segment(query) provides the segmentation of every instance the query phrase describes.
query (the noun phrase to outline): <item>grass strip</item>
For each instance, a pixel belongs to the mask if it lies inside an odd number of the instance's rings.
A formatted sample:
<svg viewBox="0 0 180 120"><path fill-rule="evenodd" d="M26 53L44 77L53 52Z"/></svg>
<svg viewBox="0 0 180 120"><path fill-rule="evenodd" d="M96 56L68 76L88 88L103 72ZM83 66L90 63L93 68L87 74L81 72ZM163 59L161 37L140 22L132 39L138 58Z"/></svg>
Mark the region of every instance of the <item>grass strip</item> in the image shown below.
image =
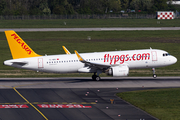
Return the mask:
<svg viewBox="0 0 180 120"><path fill-rule="evenodd" d="M0 78L12 78L16 77L19 78L24 77L22 78L27 77L89 77L91 80L91 77L93 73L49 73L39 72L28 70L24 70L15 68L14 70L0 70ZM149 69L140 69L136 70L130 70L129 76L131 77L134 76L152 76L152 71ZM160 69L156 70L156 74L159 76L157 77L162 76L178 76L180 72L178 69L178 71L170 70L163 70ZM111 77L107 75L104 73L103 73L99 75L101 76L99 77Z"/></svg>
<svg viewBox="0 0 180 120"><path fill-rule="evenodd" d="M152 115L161 120L179 120L180 118L180 97L180 88L174 88L170 89L166 89L150 90L135 91L131 92L118 93L117 96L118 96L122 99L136 106Z"/></svg>
<svg viewBox="0 0 180 120"><path fill-rule="evenodd" d="M47 20L1 20L0 23L0 28L88 28L105 27L180 27L180 21L179 19L167 20L148 19L49 19Z"/></svg>

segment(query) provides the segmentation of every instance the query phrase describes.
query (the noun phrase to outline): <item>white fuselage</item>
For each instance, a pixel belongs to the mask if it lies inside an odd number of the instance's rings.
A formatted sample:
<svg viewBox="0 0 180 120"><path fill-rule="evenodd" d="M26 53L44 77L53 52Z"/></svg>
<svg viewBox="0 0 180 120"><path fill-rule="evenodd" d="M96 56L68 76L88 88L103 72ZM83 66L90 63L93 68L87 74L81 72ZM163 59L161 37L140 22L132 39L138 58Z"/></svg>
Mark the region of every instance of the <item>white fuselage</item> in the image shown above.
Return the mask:
<svg viewBox="0 0 180 120"><path fill-rule="evenodd" d="M82 58L87 61L93 63L108 65L112 66L116 66L127 65L130 69L145 68L153 68L167 66L176 63L177 59L173 56L169 55L166 51L155 49L145 49L143 50L135 50L121 51L105 52L85 53L81 53ZM11 66L19 68L28 69L38 71L49 72L66 73L87 72L96 72L94 71L89 71L86 69L82 69L86 67L84 63L80 62L76 54L72 54L68 55L64 54L66 55L52 55L35 57L18 59L7 60L3 62L6 65Z"/></svg>

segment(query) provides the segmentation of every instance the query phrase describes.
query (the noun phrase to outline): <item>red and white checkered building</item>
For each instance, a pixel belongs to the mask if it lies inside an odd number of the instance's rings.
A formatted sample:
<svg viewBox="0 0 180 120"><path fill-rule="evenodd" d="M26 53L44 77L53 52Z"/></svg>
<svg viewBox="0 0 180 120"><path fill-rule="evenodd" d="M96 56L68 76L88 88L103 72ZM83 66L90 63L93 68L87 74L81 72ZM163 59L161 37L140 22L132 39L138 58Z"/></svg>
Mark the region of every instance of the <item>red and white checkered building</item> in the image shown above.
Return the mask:
<svg viewBox="0 0 180 120"><path fill-rule="evenodd" d="M157 14L157 19L174 19L175 18L174 13L174 12L160 11L158 11Z"/></svg>

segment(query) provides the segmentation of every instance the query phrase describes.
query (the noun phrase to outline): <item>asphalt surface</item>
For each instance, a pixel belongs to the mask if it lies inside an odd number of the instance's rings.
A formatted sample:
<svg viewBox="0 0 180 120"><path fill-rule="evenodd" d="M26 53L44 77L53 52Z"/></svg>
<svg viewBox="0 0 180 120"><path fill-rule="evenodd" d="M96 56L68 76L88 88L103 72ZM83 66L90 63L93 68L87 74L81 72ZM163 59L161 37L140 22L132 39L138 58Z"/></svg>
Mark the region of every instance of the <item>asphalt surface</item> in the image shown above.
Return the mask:
<svg viewBox="0 0 180 120"><path fill-rule="evenodd" d="M46 119L53 120L113 120L157 120L154 117L141 110L117 97L115 94L119 92L133 91L138 90L152 89L156 89L174 87L180 87L180 77L159 77L155 79L148 77L132 77L118 78L108 77L102 78L102 81L93 81L87 77L77 78L71 77L73 78L0 78L0 107L5 107L0 109L0 119L3 120L30 120L35 119L42 120ZM26 108L20 108L19 109L18 105L26 105ZM13 106L18 108L9 108ZM45 108L41 108L40 106L45 106Z"/></svg>
<svg viewBox="0 0 180 120"><path fill-rule="evenodd" d="M133 120L138 120L142 119L149 120L155 120L155 118L149 115L143 111L135 107L116 97L115 94L117 92L129 91L134 90L140 90L138 89L129 89L129 90L124 88L119 90L113 89L90 89L86 88L82 89L74 88L62 88L56 89L17 89L25 99L26 98L30 103L34 104L32 106L22 99L13 89L6 89L0 90L0 98L1 104L6 105L14 105L25 104L30 108L0 108L0 119L3 120L42 120L46 119L53 120L113 120L117 119L126 120L130 119ZM93 108L42 108L38 107L38 104L49 105L55 104L62 105L77 105L90 106ZM33 106L35 106L40 112L37 111ZM114 100L112 105L110 99ZM87 93L88 91L88 95L86 95Z"/></svg>
<svg viewBox="0 0 180 120"><path fill-rule="evenodd" d="M99 81L92 81L91 77L64 77L60 78L0 78L1 85L0 83L0 88L6 89L9 88L5 86L11 86L9 87L15 86L19 86L16 88L134 88L149 87L180 87L180 77L158 77L154 79L155 78L149 77L104 77L100 78L103 80Z"/></svg>
<svg viewBox="0 0 180 120"><path fill-rule="evenodd" d="M3 32L7 30L13 30L17 32L26 32L30 31L28 32L44 31L127 31L142 30L180 30L180 27L129 27L125 28L119 27L114 27L112 28L11 28L13 29L8 28L0 29L0 32Z"/></svg>

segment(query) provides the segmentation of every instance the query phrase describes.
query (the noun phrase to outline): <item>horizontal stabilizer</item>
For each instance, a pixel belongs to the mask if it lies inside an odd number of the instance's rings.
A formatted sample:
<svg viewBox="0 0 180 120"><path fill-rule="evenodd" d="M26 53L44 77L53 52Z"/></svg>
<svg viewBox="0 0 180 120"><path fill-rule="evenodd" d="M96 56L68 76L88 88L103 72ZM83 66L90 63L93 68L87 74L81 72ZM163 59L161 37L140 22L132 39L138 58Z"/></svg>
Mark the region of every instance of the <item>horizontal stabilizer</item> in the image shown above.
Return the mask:
<svg viewBox="0 0 180 120"><path fill-rule="evenodd" d="M5 60L3 64L5 65L12 66L23 66L27 64L28 64L28 62L22 61L17 61L11 60L7 60L6 62Z"/></svg>

